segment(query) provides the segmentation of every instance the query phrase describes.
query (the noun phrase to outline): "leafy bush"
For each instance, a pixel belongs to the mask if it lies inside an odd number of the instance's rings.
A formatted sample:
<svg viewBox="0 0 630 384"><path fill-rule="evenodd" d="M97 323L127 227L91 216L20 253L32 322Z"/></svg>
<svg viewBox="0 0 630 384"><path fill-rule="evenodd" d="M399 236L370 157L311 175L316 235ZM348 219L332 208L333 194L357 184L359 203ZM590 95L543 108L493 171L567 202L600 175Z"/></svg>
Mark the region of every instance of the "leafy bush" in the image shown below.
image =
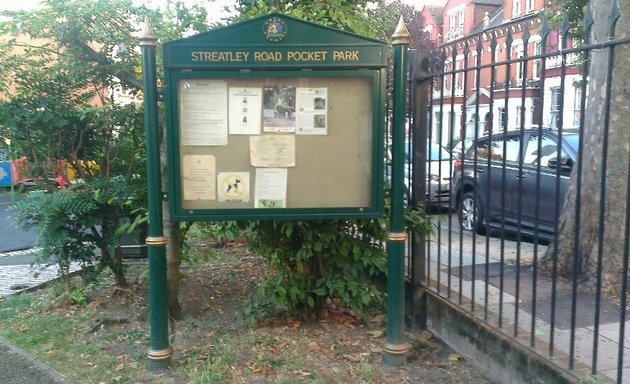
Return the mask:
<svg viewBox="0 0 630 384"><path fill-rule="evenodd" d="M259 320L279 310L307 320L318 319L325 315L327 300L334 300L342 306L361 314L384 307L384 295L377 282L385 280L386 270L385 244L389 211L383 219L362 220L254 222L248 225L245 233L252 251L259 253L266 258L274 274L257 288L245 310L245 317L250 321ZM408 230L429 232L432 226L422 208L409 209L404 213Z"/></svg>
<svg viewBox="0 0 630 384"><path fill-rule="evenodd" d="M36 244L42 248L39 258L39 262L53 262L59 264L63 271L67 272L71 262L79 262L84 269L83 275L86 280L91 280L103 270L108 267L115 275L119 284L126 285L122 263L114 257L113 250L121 235L133 232L139 224L143 223L146 217L144 209L137 207L142 200L141 195L144 186L142 180L128 180L122 177L116 177L109 180L97 179L89 183L77 184L67 189L52 192L36 191L29 193L24 200L17 204L18 214L18 222L23 228L36 230Z"/></svg>

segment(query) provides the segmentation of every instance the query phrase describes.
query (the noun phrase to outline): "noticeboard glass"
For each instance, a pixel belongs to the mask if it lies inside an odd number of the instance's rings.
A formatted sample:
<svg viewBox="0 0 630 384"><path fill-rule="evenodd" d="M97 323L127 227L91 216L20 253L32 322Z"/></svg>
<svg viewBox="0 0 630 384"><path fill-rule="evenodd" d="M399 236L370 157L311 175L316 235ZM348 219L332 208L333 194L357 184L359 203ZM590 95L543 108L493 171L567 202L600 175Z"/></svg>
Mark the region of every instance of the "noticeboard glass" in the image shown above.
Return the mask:
<svg viewBox="0 0 630 384"><path fill-rule="evenodd" d="M175 201L170 213L174 220L324 219L355 217L376 217L382 214L383 187L382 182L382 116L380 112L383 101L382 70L310 72L298 71L276 72L254 71L173 71L169 73L171 86L166 96L173 107L169 117L169 173L171 201Z"/></svg>

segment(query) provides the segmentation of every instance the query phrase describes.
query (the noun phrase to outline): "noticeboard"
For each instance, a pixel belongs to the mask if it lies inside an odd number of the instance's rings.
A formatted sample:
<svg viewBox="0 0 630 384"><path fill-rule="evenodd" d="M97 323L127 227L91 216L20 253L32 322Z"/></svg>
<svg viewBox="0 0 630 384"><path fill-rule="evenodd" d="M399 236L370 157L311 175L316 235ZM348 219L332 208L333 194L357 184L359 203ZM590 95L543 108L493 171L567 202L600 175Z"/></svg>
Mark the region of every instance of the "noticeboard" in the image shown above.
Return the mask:
<svg viewBox="0 0 630 384"><path fill-rule="evenodd" d="M169 165L168 176L171 219L196 221L365 218L382 216L383 206L383 163L386 43L331 29L278 14L267 16L164 44L165 90Z"/></svg>

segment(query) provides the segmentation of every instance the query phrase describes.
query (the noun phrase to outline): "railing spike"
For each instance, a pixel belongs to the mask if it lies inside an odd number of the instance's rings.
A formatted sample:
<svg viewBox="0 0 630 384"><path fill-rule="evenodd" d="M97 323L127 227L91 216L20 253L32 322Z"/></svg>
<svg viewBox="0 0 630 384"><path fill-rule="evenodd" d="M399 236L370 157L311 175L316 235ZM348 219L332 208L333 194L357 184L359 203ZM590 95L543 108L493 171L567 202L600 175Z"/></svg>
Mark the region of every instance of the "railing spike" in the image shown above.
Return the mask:
<svg viewBox="0 0 630 384"><path fill-rule="evenodd" d="M568 15L568 13L565 13L563 19L561 27L561 33L564 39L567 36L569 31L571 27L570 21Z"/></svg>
<svg viewBox="0 0 630 384"><path fill-rule="evenodd" d="M613 0L611 6L609 17L610 30L609 31L609 37L614 37L616 24L620 16L621 16L617 1L618 0Z"/></svg>
<svg viewBox="0 0 630 384"><path fill-rule="evenodd" d="M585 41L587 41L590 34L590 31L594 23L594 19L592 11L590 6L589 5L586 9L583 20L583 37Z"/></svg>
<svg viewBox="0 0 630 384"><path fill-rule="evenodd" d="M548 23L547 18L548 17L544 16L542 22L542 24L540 30L540 34L543 41L546 41L550 32L549 26Z"/></svg>
<svg viewBox="0 0 630 384"><path fill-rule="evenodd" d="M524 45L528 45L527 44L530 38L530 33L528 23L524 23L522 35L522 38Z"/></svg>
<svg viewBox="0 0 630 384"><path fill-rule="evenodd" d="M511 28L508 28L506 39L505 38L506 49L511 49L513 41L512 32Z"/></svg>

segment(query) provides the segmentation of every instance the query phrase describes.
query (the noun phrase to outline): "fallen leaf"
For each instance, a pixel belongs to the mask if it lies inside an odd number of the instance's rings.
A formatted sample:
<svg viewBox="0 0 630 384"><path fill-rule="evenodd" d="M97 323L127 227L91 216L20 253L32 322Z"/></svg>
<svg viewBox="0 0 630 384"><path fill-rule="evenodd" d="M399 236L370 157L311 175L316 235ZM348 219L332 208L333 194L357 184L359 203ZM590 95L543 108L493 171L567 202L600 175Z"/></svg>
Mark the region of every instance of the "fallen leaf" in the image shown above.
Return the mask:
<svg viewBox="0 0 630 384"><path fill-rule="evenodd" d="M317 352L322 352L324 349L315 342L310 342L307 346L307 347L310 351Z"/></svg>
<svg viewBox="0 0 630 384"><path fill-rule="evenodd" d="M384 323L386 319L386 315L384 314L378 314L380 315L376 315L371 318L371 322L375 324L375 325L379 325Z"/></svg>
<svg viewBox="0 0 630 384"><path fill-rule="evenodd" d="M451 361L456 362L464 359L459 355L455 353L451 353L448 357L448 360Z"/></svg>
<svg viewBox="0 0 630 384"><path fill-rule="evenodd" d="M275 372L273 368L269 366L264 366L262 370L263 375L268 376L276 375L275 374Z"/></svg>
<svg viewBox="0 0 630 384"><path fill-rule="evenodd" d="M124 364L122 363L120 364L119 365L115 367L115 371L122 371L124 368Z"/></svg>
<svg viewBox="0 0 630 384"><path fill-rule="evenodd" d="M367 333L373 338L380 338L384 336L384 331L380 330L374 330L376 331L371 331Z"/></svg>
<svg viewBox="0 0 630 384"><path fill-rule="evenodd" d="M347 360L348 360L352 362L360 362L361 360L360 356L352 354L343 354L345 355L341 355Z"/></svg>
<svg viewBox="0 0 630 384"><path fill-rule="evenodd" d="M381 347L376 346L372 346L370 349L370 352L373 353L381 353L383 352L383 348Z"/></svg>
<svg viewBox="0 0 630 384"><path fill-rule="evenodd" d="M432 338L433 340L433 334L428 331L421 331L418 335L418 340L421 342L429 342Z"/></svg>

